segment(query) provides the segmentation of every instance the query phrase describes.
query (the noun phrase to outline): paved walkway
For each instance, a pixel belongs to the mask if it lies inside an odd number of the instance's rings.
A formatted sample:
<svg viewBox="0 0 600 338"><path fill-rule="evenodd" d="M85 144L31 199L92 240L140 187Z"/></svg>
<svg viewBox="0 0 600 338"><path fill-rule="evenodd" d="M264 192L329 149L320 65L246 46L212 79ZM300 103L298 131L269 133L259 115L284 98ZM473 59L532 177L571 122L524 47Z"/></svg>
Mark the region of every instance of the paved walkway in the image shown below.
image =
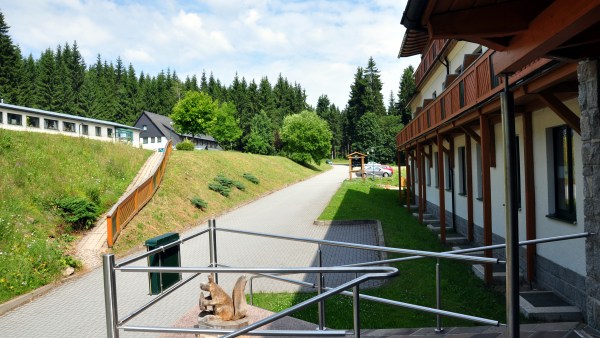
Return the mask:
<svg viewBox="0 0 600 338"><path fill-rule="evenodd" d="M77 248L76 257L82 261L85 269L93 269L101 264L101 254L107 252L107 230L106 215L102 215L95 225L78 243ZM125 196L148 178L154 174L156 168L161 162L164 153L155 152L149 157L132 182L128 187L121 198Z"/></svg>
<svg viewBox="0 0 600 338"><path fill-rule="evenodd" d="M346 227L312 225L346 176L348 168L335 166L332 170L274 193L217 218L217 227L223 227L294 236L340 240L351 240ZM46 295L0 317L0 337L102 337L106 335L103 285L101 268L96 269L56 288ZM217 237L219 262L227 265L253 267L281 266L288 267L314 265L316 245L230 234L220 232ZM201 276L159 302L157 307L153 307L128 323L132 325L170 326L196 304L198 299L198 284L206 278ZM118 309L120 318L149 301L147 275L143 274L117 272ZM208 264L208 241L206 235L187 242L182 246L182 266L200 266ZM262 280L255 283L254 290L265 291L290 291L294 288L278 282ZM353 227L361 237L351 241L373 243L375 233ZM226 290L231 289L232 281L236 276L221 276L220 281ZM123 337L146 337L150 335L122 332ZM353 259L373 259L376 257L357 254ZM202 225L189 233L204 229L207 225ZM351 261L352 255L340 255ZM298 276L308 280L306 276Z"/></svg>

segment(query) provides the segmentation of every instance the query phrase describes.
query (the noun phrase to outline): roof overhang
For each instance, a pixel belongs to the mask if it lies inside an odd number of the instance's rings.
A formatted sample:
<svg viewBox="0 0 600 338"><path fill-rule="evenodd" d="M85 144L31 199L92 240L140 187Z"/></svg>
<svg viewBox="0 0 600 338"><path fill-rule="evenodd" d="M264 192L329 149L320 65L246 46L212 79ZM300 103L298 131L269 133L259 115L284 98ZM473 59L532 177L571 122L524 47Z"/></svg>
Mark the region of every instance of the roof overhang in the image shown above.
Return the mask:
<svg viewBox="0 0 600 338"><path fill-rule="evenodd" d="M403 16L402 22L407 28L399 56L409 56L422 53L431 40L447 38L468 41L481 44L497 51L494 57L494 68L497 73L518 71L528 64L541 57L557 59L573 62L581 59L600 56L600 38L597 33L600 29L600 0L490 0L486 1L470 0L409 0Z"/></svg>

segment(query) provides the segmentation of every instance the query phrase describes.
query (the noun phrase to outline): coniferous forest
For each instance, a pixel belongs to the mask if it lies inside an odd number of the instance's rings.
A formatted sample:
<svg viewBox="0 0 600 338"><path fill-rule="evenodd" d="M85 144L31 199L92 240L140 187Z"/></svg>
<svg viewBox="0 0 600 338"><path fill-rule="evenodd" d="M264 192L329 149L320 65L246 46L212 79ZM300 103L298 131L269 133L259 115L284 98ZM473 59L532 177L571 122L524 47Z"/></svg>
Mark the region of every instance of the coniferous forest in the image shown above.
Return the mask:
<svg viewBox="0 0 600 338"><path fill-rule="evenodd" d="M327 122L333 135L331 157L341 157L353 151L369 152L372 160L389 163L395 162L395 135L410 118L410 113L406 107L414 89L413 71L412 67L405 69L397 96L390 92L388 106L384 105L380 75L374 60L369 58L366 68L358 67L350 88L348 104L342 109L330 102L326 94L320 95L316 107L311 107L307 104L305 91L299 83L291 83L281 73L273 83L266 76L258 80L248 80L237 74L228 86L210 72L180 78L175 71L167 68L158 74L138 73L132 64L125 65L121 57L114 61L104 60L100 55L91 63L87 64L80 53L77 42L70 43L47 49L38 56L23 55L18 45L13 42L4 16L0 11L0 98L6 103L117 122L132 126L143 110L170 116L175 105L184 95L186 91L198 91L206 93L213 99L221 103L230 102L235 106L235 117L243 134L233 149L252 152L252 148L245 145L251 134L269 134L269 154L280 153L282 146L279 135L285 117L311 109ZM261 132L257 128L268 129Z"/></svg>

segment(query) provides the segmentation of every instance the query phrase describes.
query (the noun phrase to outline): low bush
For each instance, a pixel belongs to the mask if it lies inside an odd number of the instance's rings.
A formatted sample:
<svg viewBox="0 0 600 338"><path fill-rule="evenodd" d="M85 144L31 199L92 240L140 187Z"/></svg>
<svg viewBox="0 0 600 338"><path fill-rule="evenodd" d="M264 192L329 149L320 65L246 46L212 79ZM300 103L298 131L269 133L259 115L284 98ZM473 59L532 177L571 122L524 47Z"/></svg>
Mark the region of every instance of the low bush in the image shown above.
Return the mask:
<svg viewBox="0 0 600 338"><path fill-rule="evenodd" d="M208 205L208 203L202 199L198 197L193 197L190 201L195 207L203 211L207 209Z"/></svg>
<svg viewBox="0 0 600 338"><path fill-rule="evenodd" d="M230 193L230 188L219 183L220 182L213 181L208 184L209 189L219 193L220 194L225 197L228 197Z"/></svg>
<svg viewBox="0 0 600 338"><path fill-rule="evenodd" d="M59 215L68 223L72 226L73 230L86 230L92 227L98 215L98 208L95 203L85 198L76 196L69 196L56 200L55 205L59 211Z"/></svg>
<svg viewBox="0 0 600 338"><path fill-rule="evenodd" d="M235 186L238 190L243 191L245 191L245 187L244 184L236 180L237 181L232 181L233 186Z"/></svg>
<svg viewBox="0 0 600 338"><path fill-rule="evenodd" d="M231 187L233 185L233 181L230 179L221 174L220 174L216 176L214 180L220 184L227 187Z"/></svg>
<svg viewBox="0 0 600 338"><path fill-rule="evenodd" d="M249 181L255 184L259 184L260 182L260 181L257 177L250 173L244 173L242 176Z"/></svg>
<svg viewBox="0 0 600 338"><path fill-rule="evenodd" d="M195 148L195 147L194 143L190 140L187 139L177 144L176 147L177 150L189 151L193 151Z"/></svg>

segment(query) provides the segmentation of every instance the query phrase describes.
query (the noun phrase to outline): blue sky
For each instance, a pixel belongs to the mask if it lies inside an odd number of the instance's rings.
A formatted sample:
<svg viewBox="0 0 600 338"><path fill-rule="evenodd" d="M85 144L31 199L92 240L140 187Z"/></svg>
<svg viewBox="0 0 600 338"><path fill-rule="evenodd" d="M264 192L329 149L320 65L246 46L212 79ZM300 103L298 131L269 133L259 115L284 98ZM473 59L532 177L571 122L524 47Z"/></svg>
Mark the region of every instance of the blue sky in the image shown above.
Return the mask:
<svg viewBox="0 0 600 338"><path fill-rule="evenodd" d="M232 0L181 1L175 0L156 1L128 0L118 1L46 0L4 0L1 9L10 28L10 35L25 55L32 54L36 59L44 49L76 41L87 64L93 63L99 53L105 60L114 61L120 56L125 64L132 63L138 74L142 71L154 75L168 68L176 70L180 78L194 74L200 75L204 69L228 86L237 71L239 76L258 81L266 74L273 85L279 73L291 81L301 83L308 96L308 103L314 106L320 94L327 94L331 101L342 108L347 104L350 86L358 66L366 66L369 56L373 57L380 71L384 86L383 93L387 106L390 90L396 92L402 71L410 64L417 67L419 57L396 59L405 29L399 23L407 0L338 1L308 0L304 1Z"/></svg>

